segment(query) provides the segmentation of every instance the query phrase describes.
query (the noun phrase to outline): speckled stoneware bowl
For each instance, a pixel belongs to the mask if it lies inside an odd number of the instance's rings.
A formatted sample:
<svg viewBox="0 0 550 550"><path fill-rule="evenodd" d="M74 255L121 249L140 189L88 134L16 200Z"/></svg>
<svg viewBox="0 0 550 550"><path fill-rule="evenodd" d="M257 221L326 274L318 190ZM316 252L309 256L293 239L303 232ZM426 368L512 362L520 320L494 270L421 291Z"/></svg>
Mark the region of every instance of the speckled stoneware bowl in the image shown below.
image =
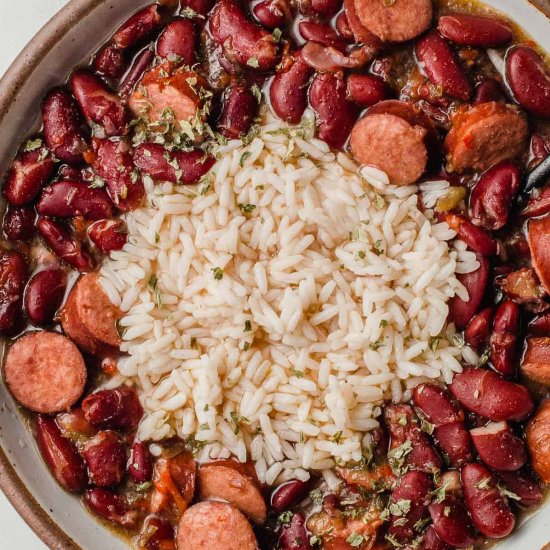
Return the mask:
<svg viewBox="0 0 550 550"><path fill-rule="evenodd" d="M41 30L20 55L0 82L0 177L4 173L21 140L39 124L39 108L42 98L50 88L63 82L72 68L88 58L131 13L152 2L152 0L72 0ZM4 385L0 383L0 486L16 509L50 549L120 550L127 549L127 544L91 517L76 498L69 495L57 485L39 456L34 440L16 406ZM550 21L544 13L550 14L550 0L537 0L540 9L526 0L485 0L486 3L505 13L519 24L550 53ZM550 501L511 537L498 546L499 550L539 550L550 542Z"/></svg>

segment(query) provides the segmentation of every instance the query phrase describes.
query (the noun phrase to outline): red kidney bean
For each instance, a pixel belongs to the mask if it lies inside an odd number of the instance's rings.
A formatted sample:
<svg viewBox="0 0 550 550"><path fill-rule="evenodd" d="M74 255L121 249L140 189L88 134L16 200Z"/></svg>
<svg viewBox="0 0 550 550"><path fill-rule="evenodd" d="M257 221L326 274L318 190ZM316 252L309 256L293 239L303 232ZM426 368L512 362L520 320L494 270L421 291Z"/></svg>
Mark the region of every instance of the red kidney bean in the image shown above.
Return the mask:
<svg viewBox="0 0 550 550"><path fill-rule="evenodd" d="M85 418L82 409L79 407L69 412L61 413L56 416L56 423L64 437L76 442L89 438L97 433L97 429L90 424Z"/></svg>
<svg viewBox="0 0 550 550"><path fill-rule="evenodd" d="M506 301L498 307L495 314L494 329L490 341L491 350L490 359L493 368L502 375L506 377L513 377L516 372L516 364L518 348L518 337L520 321L520 313L518 305L511 301Z"/></svg>
<svg viewBox="0 0 550 550"><path fill-rule="evenodd" d="M292 15L290 6L286 0L264 0L255 5L252 11L259 23L268 28L273 29L285 26L290 20Z"/></svg>
<svg viewBox="0 0 550 550"><path fill-rule="evenodd" d="M469 14L455 14L457 13L440 17L438 24L438 30L444 37L459 45L486 48L502 46L512 40L513 36L513 30L510 24L503 20L493 17L487 17Z"/></svg>
<svg viewBox="0 0 550 550"><path fill-rule="evenodd" d="M125 223L119 219L109 219L105 220L98 220L88 227L88 235L91 240L103 254L107 254L112 251L119 250L126 244L128 236L128 231Z"/></svg>
<svg viewBox="0 0 550 550"><path fill-rule="evenodd" d="M434 502L429 506L429 510L433 523L433 527L438 537L445 543L454 548L465 548L470 546L476 541L472 535L474 531L465 506L461 500L452 495L447 497L441 502Z"/></svg>
<svg viewBox="0 0 550 550"><path fill-rule="evenodd" d="M550 335L550 313L544 313L534 318L529 322L528 327L530 333L536 336L546 336Z"/></svg>
<svg viewBox="0 0 550 550"><path fill-rule="evenodd" d="M39 147L38 149L31 151L24 152L13 161L3 187L3 193L9 203L16 206L24 205L32 201L54 173L55 169L55 163L48 150L44 147Z"/></svg>
<svg viewBox="0 0 550 550"><path fill-rule="evenodd" d="M217 128L220 133L226 137L232 139L236 139L245 134L250 129L258 107L258 102L249 88L243 85L235 84L228 87L224 94L222 102L222 111L219 119L217 123Z"/></svg>
<svg viewBox="0 0 550 550"><path fill-rule="evenodd" d="M447 392L438 386L431 384L420 384L413 389L413 402L416 407L421 410L431 424L437 427L443 425L463 421L463 414L458 411Z"/></svg>
<svg viewBox="0 0 550 550"><path fill-rule="evenodd" d="M282 526L280 537L278 542L280 550L312 550L312 547L309 541L310 538L306 529L304 516L301 512L293 513L290 523Z"/></svg>
<svg viewBox="0 0 550 550"><path fill-rule="evenodd" d="M463 373L457 374L449 388L454 397L467 409L483 417L494 421L523 420L529 416L534 408L534 403L528 391L524 386L507 381L494 372L481 369L468 368Z"/></svg>
<svg viewBox="0 0 550 550"><path fill-rule="evenodd" d="M521 215L528 218L533 217L541 216L549 212L550 212L550 186L546 186L540 192L536 191L528 201L526 205L521 211Z"/></svg>
<svg viewBox="0 0 550 550"><path fill-rule="evenodd" d="M176 20L167 25L157 41L156 49L158 55L171 61L177 61L190 66L194 64L196 60L195 50L198 44L198 36L195 24L189 19L185 18Z"/></svg>
<svg viewBox="0 0 550 550"><path fill-rule="evenodd" d="M86 137L82 129L82 123L79 110L73 98L66 90L56 89L48 94L42 106L42 116L46 144L56 157L65 162L73 164L83 163L83 155L89 148Z"/></svg>
<svg viewBox="0 0 550 550"><path fill-rule="evenodd" d="M531 474L527 474L520 472L500 472L498 476L505 489L517 496L519 500L513 499L522 506L527 507L537 506L543 500L543 492L537 480Z"/></svg>
<svg viewBox="0 0 550 550"><path fill-rule="evenodd" d="M192 151L175 151L169 152L160 144L143 143L137 147L134 154L134 163L141 171L160 181L167 181L177 184L193 184L200 180L201 177L205 175L215 162L215 159L200 149L196 149Z"/></svg>
<svg viewBox="0 0 550 550"><path fill-rule="evenodd" d="M432 525L430 525L425 531L421 542L422 546L421 545L422 550L449 550L450 547L442 541L437 535Z"/></svg>
<svg viewBox="0 0 550 550"><path fill-rule="evenodd" d="M67 280L66 273L62 270L58 268L50 268L39 272L32 276L26 286L24 298L25 310L30 321L35 325L41 326L46 325L52 322L56 313L60 307L64 296Z"/></svg>
<svg viewBox="0 0 550 550"><path fill-rule="evenodd" d="M496 487L494 479L490 471L480 464L471 463L461 469L461 474L466 504L468 508L475 527L484 535L490 538L502 538L510 534L515 526L516 518L504 498Z"/></svg>
<svg viewBox="0 0 550 550"><path fill-rule="evenodd" d="M550 75L544 62L537 52L526 46L519 45L508 50L506 57L506 76L507 82L517 102L528 111L536 116L546 118L550 117Z"/></svg>
<svg viewBox="0 0 550 550"><path fill-rule="evenodd" d="M473 103L474 105L496 101L504 101L506 100L501 86L499 82L492 78L484 78L476 87Z"/></svg>
<svg viewBox="0 0 550 550"><path fill-rule="evenodd" d="M412 408L405 405L391 405L385 409L385 418L391 438L391 449L388 454L391 463L395 454L395 449L400 447L408 441L412 444L412 449L404 458L405 463L412 469L427 472L432 472L440 469L442 464L441 458L435 449L425 433L420 430Z"/></svg>
<svg viewBox="0 0 550 550"><path fill-rule="evenodd" d="M494 256L497 252L497 242L483 229L474 225L463 215L452 213L447 213L445 218L450 228L456 232L458 237L463 241L474 251L484 256Z"/></svg>
<svg viewBox="0 0 550 550"><path fill-rule="evenodd" d="M119 484L123 480L126 464L126 452L124 443L120 436L112 431L101 431L86 442L82 450L82 454L86 462L91 482L98 487L107 487Z"/></svg>
<svg viewBox="0 0 550 550"><path fill-rule="evenodd" d="M86 506L95 514L111 522L122 526L126 528L132 528L136 526L138 518L138 512L133 510L129 510L125 499L111 491L106 489L94 488L86 491L83 499Z"/></svg>
<svg viewBox="0 0 550 550"><path fill-rule="evenodd" d="M150 515L145 518L139 537L139 547L146 550L162 550L169 547L168 544L173 545L174 536L175 536L174 528L168 520L155 515Z"/></svg>
<svg viewBox="0 0 550 550"><path fill-rule="evenodd" d="M8 206L3 219L3 230L6 238L12 241L21 241L25 242L29 241L34 237L35 231L34 223L36 216L34 209L28 206L22 206L18 207Z"/></svg>
<svg viewBox="0 0 550 550"><path fill-rule="evenodd" d="M452 467L459 467L473 460L473 448L471 438L462 421L436 427L433 434L437 444L443 453L447 456L449 463Z"/></svg>
<svg viewBox="0 0 550 550"><path fill-rule="evenodd" d="M155 56L154 52L150 48L146 48L136 56L127 74L118 87L118 93L122 96L127 96L133 91L136 85L140 80L145 72L153 63Z"/></svg>
<svg viewBox="0 0 550 550"><path fill-rule="evenodd" d="M119 79L124 73L126 66L124 52L115 45L111 44L101 49L96 55L94 59L93 66L96 73L112 79Z"/></svg>
<svg viewBox="0 0 550 550"><path fill-rule="evenodd" d="M66 228L50 219L46 218L39 218L37 222L37 228L43 237L47 244L52 250L56 256L70 265L81 271L90 271L93 267L93 260L83 248L81 244Z"/></svg>
<svg viewBox="0 0 550 550"><path fill-rule="evenodd" d="M300 0L300 10L306 14L314 14L329 18L335 15L342 7L342 0Z"/></svg>
<svg viewBox="0 0 550 550"><path fill-rule="evenodd" d="M199 15L206 16L211 10L216 0L181 0L181 13L187 8L192 10Z"/></svg>
<svg viewBox="0 0 550 550"><path fill-rule="evenodd" d="M153 460L147 444L136 440L131 447L127 468L129 476L134 482L139 484L147 482L152 479L153 471Z"/></svg>
<svg viewBox="0 0 550 550"><path fill-rule="evenodd" d="M313 41L326 46L331 46L341 51L345 52L347 42L341 39L333 28L327 24L315 21L304 20L299 23L298 27L300 35L307 41Z"/></svg>
<svg viewBox="0 0 550 550"><path fill-rule="evenodd" d="M279 59L278 46L274 38L265 30L248 19L239 6L234 0L220 0L215 6L211 14L209 23L212 36L216 43L223 47L225 55L229 61L237 62L252 69L256 69L260 71L267 71L274 68Z"/></svg>
<svg viewBox="0 0 550 550"><path fill-rule="evenodd" d="M161 20L157 4L154 4L139 11L130 17L116 32L113 37L113 42L121 49L126 49L135 46L143 41L159 28Z"/></svg>
<svg viewBox="0 0 550 550"><path fill-rule="evenodd" d="M45 416L38 415L36 427L37 431L36 435L38 446L44 460L57 481L61 485L67 490L73 492L79 492L84 490L87 485L88 481L85 464L74 445L67 439L63 437L60 430L53 419Z"/></svg>
<svg viewBox="0 0 550 550"><path fill-rule="evenodd" d="M23 291L27 276L27 266L24 257L18 251L0 251L0 333L10 336L15 334L22 328L23 322L22 305Z"/></svg>
<svg viewBox="0 0 550 550"><path fill-rule="evenodd" d="M336 20L336 27L337 31L341 38L349 42L354 42L355 38L350 26L347 16L345 11L342 11L338 16Z"/></svg>
<svg viewBox="0 0 550 550"><path fill-rule="evenodd" d="M309 97L311 105L318 117L318 137L337 149L342 147L348 138L358 116L358 108L346 99L346 84L344 80L331 73L317 73L314 78L309 91Z"/></svg>
<svg viewBox="0 0 550 550"><path fill-rule="evenodd" d="M311 67L304 62L301 56L301 51L298 50L292 54L292 62L287 70L278 73L273 80L270 89L270 95L271 105L278 117L290 123L295 124L299 123L307 106L307 86L313 73Z"/></svg>
<svg viewBox="0 0 550 550"><path fill-rule="evenodd" d="M505 161L496 165L483 174L471 192L470 197L470 209L472 221L488 230L497 230L505 226L508 221L509 213L521 184L521 176L519 168L515 163Z"/></svg>
<svg viewBox="0 0 550 550"><path fill-rule="evenodd" d="M102 390L89 395L82 401L82 406L86 419L93 425L103 429L119 429L128 430L136 428L143 414L143 410L136 393L133 389L123 386L110 390Z"/></svg>
<svg viewBox="0 0 550 550"><path fill-rule="evenodd" d="M485 464L493 469L501 471L517 471L528 461L527 452L524 444L522 440L511 432L510 428L506 422L491 422L485 426L473 429L470 433L477 451L481 459Z"/></svg>
<svg viewBox="0 0 550 550"><path fill-rule="evenodd" d="M89 187L85 182L77 181L60 181L47 186L43 189L42 194L35 208L40 215L67 218L79 216L94 220L112 216L114 213L114 207L105 190L98 188Z"/></svg>
<svg viewBox="0 0 550 550"><path fill-rule="evenodd" d="M458 279L467 289L469 296L469 300L465 301L456 296L450 301L450 319L460 331L466 327L478 310L484 296L489 274L489 262L483 257L477 254L477 260L481 266L475 271L471 273L463 274L458 275Z"/></svg>
<svg viewBox="0 0 550 550"><path fill-rule="evenodd" d="M406 473L402 478L400 484L393 490L390 501L390 525L387 532L397 541L403 543L412 541L416 535L415 524L427 518L428 514L427 506L431 499L431 493L433 486L431 478L427 473L423 472L412 471ZM408 503L403 507L403 503Z"/></svg>
<svg viewBox="0 0 550 550"><path fill-rule="evenodd" d="M271 508L277 513L282 512L300 503L308 494L311 484L311 483L295 479L293 479L282 484L275 489L271 496Z"/></svg>
<svg viewBox="0 0 550 550"><path fill-rule="evenodd" d="M111 199L120 210L127 211L137 208L145 194L145 190L140 176L136 171L133 161L131 149L127 142L123 140L118 141L94 139L93 143L96 157L93 167L95 171L106 183L108 193Z"/></svg>
<svg viewBox="0 0 550 550"><path fill-rule="evenodd" d="M415 49L416 55L418 60L422 65L431 82L436 86L440 86L444 93L449 96L460 100L467 101L470 97L472 90L471 86L462 68L456 59L451 49L445 40L441 37L437 31L432 31L419 39L416 44Z"/></svg>
<svg viewBox="0 0 550 550"><path fill-rule="evenodd" d="M77 70L71 75L70 82L71 89L74 96L79 104L88 124L95 123L102 126L107 136L124 135L127 131L126 124L128 120L127 112L120 98L109 90L105 84L96 76L85 70Z"/></svg>
<svg viewBox="0 0 550 550"><path fill-rule="evenodd" d="M350 74L347 79L347 89L348 97L355 102L364 107L368 107L387 99L391 96L388 88L384 81L378 77L370 75Z"/></svg>
<svg viewBox="0 0 550 550"><path fill-rule="evenodd" d="M494 313L492 308L486 308L473 317L466 328L464 334L465 341L475 350L478 352L487 341L491 332Z"/></svg>

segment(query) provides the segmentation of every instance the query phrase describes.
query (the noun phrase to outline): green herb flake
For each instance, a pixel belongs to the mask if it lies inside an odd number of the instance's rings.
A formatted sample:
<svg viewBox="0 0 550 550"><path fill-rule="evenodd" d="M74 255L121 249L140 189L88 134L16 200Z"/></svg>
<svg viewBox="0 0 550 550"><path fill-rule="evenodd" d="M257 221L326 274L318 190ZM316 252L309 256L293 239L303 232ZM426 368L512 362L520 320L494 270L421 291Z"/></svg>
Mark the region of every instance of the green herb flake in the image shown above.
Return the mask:
<svg viewBox="0 0 550 550"><path fill-rule="evenodd" d="M366 255L367 254L363 251L359 251L357 254L358 258L361 259L365 259Z"/></svg>
<svg viewBox="0 0 550 550"><path fill-rule="evenodd" d="M245 151L241 156L239 163L240 167L243 167L247 159L251 156L251 152L249 151Z"/></svg>
<svg viewBox="0 0 550 550"><path fill-rule="evenodd" d="M215 268L211 268L211 270L213 274L214 279L219 281L220 280L222 279L224 275L224 271L222 268L218 267L213 267Z"/></svg>
<svg viewBox="0 0 550 550"><path fill-rule="evenodd" d="M375 192L374 201L375 199L375 204L378 209L382 209L386 206L386 202L384 198L380 194L376 193Z"/></svg>
<svg viewBox="0 0 550 550"><path fill-rule="evenodd" d="M383 240L379 239L374 243L373 248L373 252L377 255L379 256L383 254L384 253L384 249L382 247L382 241Z"/></svg>
<svg viewBox="0 0 550 550"><path fill-rule="evenodd" d="M23 151L27 152L31 152L36 150L43 146L43 142L41 138L37 138L33 140L29 140L25 143Z"/></svg>
<svg viewBox="0 0 550 550"><path fill-rule="evenodd" d="M411 509L411 500L400 500L390 504L389 509L390 513L394 516L398 516L398 517L407 515Z"/></svg>
<svg viewBox="0 0 550 550"><path fill-rule="evenodd" d="M385 345L385 340L384 338L380 338L374 342L371 342L369 345L369 349L371 349L373 351L377 351L377 350Z"/></svg>
<svg viewBox="0 0 550 550"><path fill-rule="evenodd" d="M435 353L438 348L441 338L439 337L431 337L429 340L429 347L433 354L434 353Z"/></svg>
<svg viewBox="0 0 550 550"><path fill-rule="evenodd" d="M244 332L248 332L252 330L251 320L246 320L244 326Z"/></svg>
<svg viewBox="0 0 550 550"><path fill-rule="evenodd" d="M256 57L252 57L248 59L246 63L249 67L254 68L258 68L259 66L259 62L257 58Z"/></svg>
<svg viewBox="0 0 550 550"><path fill-rule="evenodd" d="M354 531L347 537L346 542L350 544L353 547L359 547L363 544L364 540L364 537L358 533Z"/></svg>
<svg viewBox="0 0 550 550"><path fill-rule="evenodd" d="M489 489L491 485L491 477L488 477L481 480L481 481L476 484L476 488L482 490Z"/></svg>
<svg viewBox="0 0 550 550"><path fill-rule="evenodd" d="M261 103L262 97L262 93L260 87L256 84L255 84L251 87L251 91L256 99L258 103Z"/></svg>
<svg viewBox="0 0 550 550"><path fill-rule="evenodd" d="M243 213L251 213L256 209L256 205L252 204L245 204L239 203L238 206Z"/></svg>
<svg viewBox="0 0 550 550"><path fill-rule="evenodd" d="M275 41L278 42L279 42L282 36L282 30L278 28L276 28L272 31L272 35Z"/></svg>
<svg viewBox="0 0 550 550"><path fill-rule="evenodd" d="M296 369L292 369L292 374L297 378L303 378L304 376L304 372Z"/></svg>
<svg viewBox="0 0 550 550"><path fill-rule="evenodd" d="M293 512L291 511L285 511L278 516L278 520L280 523L285 525L290 523L293 516Z"/></svg>
<svg viewBox="0 0 550 550"><path fill-rule="evenodd" d="M389 324L389 323L386 319L382 319L379 324L380 328L384 328L388 326Z"/></svg>
<svg viewBox="0 0 550 550"><path fill-rule="evenodd" d="M334 443L339 444L341 440L342 434L343 433L342 431L338 431L333 435L332 440Z"/></svg>

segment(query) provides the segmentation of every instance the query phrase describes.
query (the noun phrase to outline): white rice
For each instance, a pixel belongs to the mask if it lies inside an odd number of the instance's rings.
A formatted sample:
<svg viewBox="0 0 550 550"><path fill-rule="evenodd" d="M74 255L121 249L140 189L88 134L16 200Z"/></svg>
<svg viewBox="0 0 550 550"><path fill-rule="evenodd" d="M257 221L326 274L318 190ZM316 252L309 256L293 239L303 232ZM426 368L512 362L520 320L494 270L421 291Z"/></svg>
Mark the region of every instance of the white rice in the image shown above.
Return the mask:
<svg viewBox="0 0 550 550"><path fill-rule="evenodd" d="M449 383L463 362L476 362L475 352L454 343L454 326L446 326L449 299L455 295L467 298L467 292L454 275L477 269L476 257L459 243L452 248L446 243L456 235L444 224L434 224L417 208L417 186L392 187L379 169L363 168L360 175L353 161L341 153L336 157L320 139L268 119L248 147L235 140L220 148L207 193L205 183L194 187L154 186L147 177L148 194L145 206L124 216L131 235L123 250L111 254L102 267L100 283L112 301L124 310L122 350L128 355L119 361L117 381L130 380L138 386L146 414L137 433L142 440L159 441L169 436L191 437L205 444L200 453L202 459L234 456L243 461L253 458L261 482L273 483L294 477L307 480L307 470L326 470L338 463L360 460L371 438L365 433L375 428L383 399L409 400L412 388L421 381L434 380ZM437 194L447 189L441 182L433 182L424 191Z"/></svg>

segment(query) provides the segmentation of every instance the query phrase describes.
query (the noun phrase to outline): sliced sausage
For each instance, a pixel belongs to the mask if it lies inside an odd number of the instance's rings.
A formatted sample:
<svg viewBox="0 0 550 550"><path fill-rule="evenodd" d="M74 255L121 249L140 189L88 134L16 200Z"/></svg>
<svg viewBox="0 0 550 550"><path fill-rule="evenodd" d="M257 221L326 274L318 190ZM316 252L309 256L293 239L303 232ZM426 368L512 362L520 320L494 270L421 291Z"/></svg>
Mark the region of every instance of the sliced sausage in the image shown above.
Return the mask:
<svg viewBox="0 0 550 550"><path fill-rule="evenodd" d="M266 505L253 472L247 471L246 465L230 460L204 464L199 471L199 490L201 499L216 498L222 499L231 503L258 524L262 524L266 518Z"/></svg>
<svg viewBox="0 0 550 550"><path fill-rule="evenodd" d="M533 266L539 279L545 288L546 292L550 292L550 215L546 215L544 218L533 219L529 222L528 235L528 241L532 259Z"/></svg>
<svg viewBox="0 0 550 550"><path fill-rule="evenodd" d="M17 334L23 328L24 320L22 309L24 287L28 276L28 270L24 256L19 251L0 251L0 333L10 336Z"/></svg>
<svg viewBox="0 0 550 550"><path fill-rule="evenodd" d="M100 355L111 352L116 351L120 345L121 340L117 330L116 323L122 316L122 312L115 306L111 304L107 296L98 283L98 274L95 273L81 276L70 293L61 315L61 322L64 331L75 343L85 351L94 355Z"/></svg>
<svg viewBox="0 0 550 550"><path fill-rule="evenodd" d="M208 502L201 502L189 508L183 515L179 521L177 539L177 550L258 550L258 544L250 524L241 512L229 504L222 502L210 501Z"/></svg>
<svg viewBox="0 0 550 550"><path fill-rule="evenodd" d="M531 458L531 466L543 483L550 483L550 401L546 401L540 408L535 416L529 423L526 430L526 437L527 445Z"/></svg>
<svg viewBox="0 0 550 550"><path fill-rule="evenodd" d="M373 166L385 172L388 176L391 183L398 185L408 185L417 181L425 170L428 158L427 151L424 141L426 133L425 129L419 126L413 126L401 118L394 115L381 114L364 117L356 124L351 134L350 148L356 159L360 164Z"/></svg>
<svg viewBox="0 0 550 550"><path fill-rule="evenodd" d="M152 123L163 119L168 120L167 115L178 121L187 121L193 119L196 115L200 105L200 98L197 90L202 86L206 86L206 82L194 72L181 69L176 71L171 75L165 76L168 72L166 63L152 69L145 74L137 88L129 99L129 105L134 114L139 117L144 117Z"/></svg>
<svg viewBox="0 0 550 550"><path fill-rule="evenodd" d="M58 333L41 331L27 333L16 341L8 350L4 367L4 377L7 385L15 399L27 408L40 413L53 413L69 409L81 396L85 387L87 376L84 360L78 348L66 337Z"/></svg>
<svg viewBox="0 0 550 550"><path fill-rule="evenodd" d="M452 127L446 138L444 146L447 154L448 170L460 173L469 170L483 171L504 160L512 159L519 155L525 148L528 129L526 120L512 107L496 102L489 102L474 106L465 112L455 116Z"/></svg>
<svg viewBox="0 0 550 550"><path fill-rule="evenodd" d="M522 361L520 369L522 374L529 379L546 386L550 386L550 337L532 337L527 339L527 346Z"/></svg>
<svg viewBox="0 0 550 550"><path fill-rule="evenodd" d="M355 0L344 0L344 8L348 24L355 40L355 42L367 45L375 45L375 47L380 47L380 40L364 26L358 16L355 6Z"/></svg>
<svg viewBox="0 0 550 550"><path fill-rule="evenodd" d="M355 0L355 9L361 23L372 33L383 41L388 42L405 42L418 36L430 26L433 12L431 0L395 0L391 2L383 2L379 0Z"/></svg>

